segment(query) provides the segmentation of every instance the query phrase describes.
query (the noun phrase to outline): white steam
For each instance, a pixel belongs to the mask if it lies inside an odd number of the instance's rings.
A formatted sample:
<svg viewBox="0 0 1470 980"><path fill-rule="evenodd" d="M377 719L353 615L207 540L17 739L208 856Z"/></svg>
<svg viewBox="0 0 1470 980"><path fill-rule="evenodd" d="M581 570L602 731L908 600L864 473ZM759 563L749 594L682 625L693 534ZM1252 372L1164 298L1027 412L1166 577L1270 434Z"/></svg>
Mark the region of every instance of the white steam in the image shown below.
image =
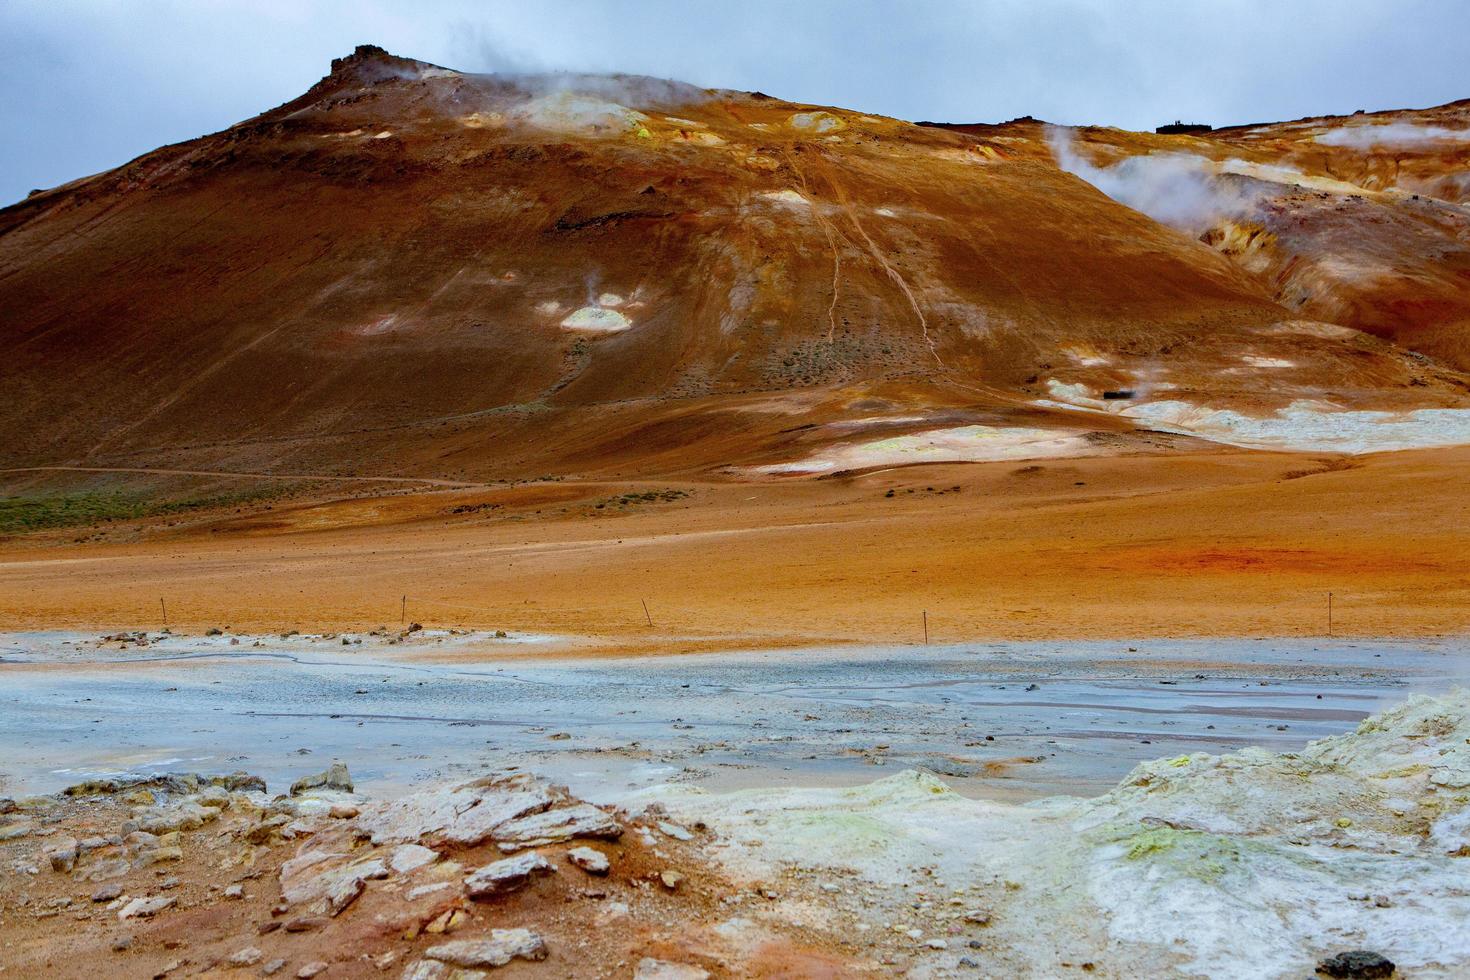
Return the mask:
<svg viewBox="0 0 1470 980"><path fill-rule="evenodd" d="M1248 192L1237 182L1221 180L1216 163L1206 158L1186 153L1164 153L1129 157L1110 167L1100 167L1081 156L1074 148L1071 129L1051 126L1046 137L1059 167L1092 185L1111 198L1164 224L1196 235L1226 219L1245 217L1255 209L1260 196Z"/></svg>
<svg viewBox="0 0 1470 980"><path fill-rule="evenodd" d="M1413 146L1442 141L1470 141L1470 129L1458 129L1404 122L1396 122L1355 126L1336 129L1314 136L1315 142L1330 146L1347 147L1365 150L1380 146Z"/></svg>

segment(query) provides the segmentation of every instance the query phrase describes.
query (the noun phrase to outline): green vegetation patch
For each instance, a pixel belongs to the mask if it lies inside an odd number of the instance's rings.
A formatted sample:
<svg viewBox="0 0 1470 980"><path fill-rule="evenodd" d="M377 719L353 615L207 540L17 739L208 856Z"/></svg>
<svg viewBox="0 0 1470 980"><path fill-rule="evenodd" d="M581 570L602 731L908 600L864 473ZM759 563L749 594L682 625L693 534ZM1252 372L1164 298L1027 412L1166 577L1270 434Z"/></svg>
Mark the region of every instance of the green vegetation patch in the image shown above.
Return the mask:
<svg viewBox="0 0 1470 980"><path fill-rule="evenodd" d="M162 499L135 492L115 491L83 491L70 493L0 497L0 534L21 534L59 528L155 517L234 506L248 501L266 499L280 495L282 487L251 488L246 490L173 499Z"/></svg>

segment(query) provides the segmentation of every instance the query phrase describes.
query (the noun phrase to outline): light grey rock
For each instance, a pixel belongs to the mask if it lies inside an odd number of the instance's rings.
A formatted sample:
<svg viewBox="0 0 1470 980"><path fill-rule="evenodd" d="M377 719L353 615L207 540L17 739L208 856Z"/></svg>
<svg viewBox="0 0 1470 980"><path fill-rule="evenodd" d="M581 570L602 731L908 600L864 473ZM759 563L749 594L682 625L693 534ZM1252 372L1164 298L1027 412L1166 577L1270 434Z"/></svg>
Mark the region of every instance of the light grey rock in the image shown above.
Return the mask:
<svg viewBox="0 0 1470 980"><path fill-rule="evenodd" d="M610 862L607 856L602 852L590 847L580 846L569 850L566 854L567 860L573 865L590 874L599 876L606 875L610 869Z"/></svg>
<svg viewBox="0 0 1470 980"><path fill-rule="evenodd" d="M102 886L93 892L91 896L91 901L95 903L101 903L110 902L120 897L123 892L121 883L114 883Z"/></svg>
<svg viewBox="0 0 1470 980"><path fill-rule="evenodd" d="M691 841L694 837L693 833L681 826L672 822L660 821L656 825L659 830L668 837L681 841Z"/></svg>
<svg viewBox="0 0 1470 980"><path fill-rule="evenodd" d="M17 839L29 835L35 827L29 820L22 820L9 823L0 827L0 842Z"/></svg>
<svg viewBox="0 0 1470 980"><path fill-rule="evenodd" d="M467 968L504 966L516 958L535 961L547 958L547 948L538 934L522 928L509 929L492 929L488 938L454 941L431 947L425 951L425 958Z"/></svg>
<svg viewBox="0 0 1470 980"><path fill-rule="evenodd" d="M324 961L317 960L305 964L297 971L296 976L302 980L307 980L323 972L328 968L328 964Z"/></svg>
<svg viewBox="0 0 1470 980"><path fill-rule="evenodd" d="M255 965L263 959L263 952L257 947L245 947L230 955L227 961L231 966L241 967Z"/></svg>
<svg viewBox="0 0 1470 980"><path fill-rule="evenodd" d="M136 918L149 918L163 911L173 908L176 904L176 899L172 897L157 896L150 898L139 897L131 900L120 909L117 915L118 920L126 920Z"/></svg>
<svg viewBox="0 0 1470 980"><path fill-rule="evenodd" d="M68 836L63 836L51 839L44 847L43 851L47 857L52 870L60 873L69 872L74 868L78 855L79 843L76 838Z"/></svg>
<svg viewBox="0 0 1470 980"><path fill-rule="evenodd" d="M509 821L496 827L493 836L500 849L507 852L583 837L615 839L621 836L623 829L609 814L589 804L576 803L569 806L532 814Z"/></svg>
<svg viewBox="0 0 1470 980"><path fill-rule="evenodd" d="M533 878L553 874L555 869L543 856L535 852L529 852L494 862L479 869L465 879L466 892L473 898L486 898L508 893L527 886Z"/></svg>
<svg viewBox="0 0 1470 980"><path fill-rule="evenodd" d="M647 957L639 961L634 974L634 980L707 980L710 976L708 971L693 965L677 963Z"/></svg>
<svg viewBox="0 0 1470 980"><path fill-rule="evenodd" d="M295 781L290 788L290 796L299 796L309 791L322 788L350 793L355 789L347 767L341 760L332 760L327 769L321 773L305 776Z"/></svg>
<svg viewBox="0 0 1470 980"><path fill-rule="evenodd" d="M100 860L88 865L79 873L83 879L89 882L98 882L120 877L127 874L131 869L131 863L125 858L118 857Z"/></svg>
<svg viewBox="0 0 1470 980"><path fill-rule="evenodd" d="M157 835L173 831L195 830L217 819L221 811L218 807L206 806L190 801L185 801L173 806L141 808L124 827Z"/></svg>
<svg viewBox="0 0 1470 980"><path fill-rule="evenodd" d="M261 974L265 976L272 976L282 970L285 966L287 962L285 958L276 958L266 963L261 970Z"/></svg>
<svg viewBox="0 0 1470 980"><path fill-rule="evenodd" d="M388 869L380 858L372 857L351 860L345 855L323 851L310 851L287 862L281 867L282 898L290 905L313 903L325 914L336 916L360 896L367 880L376 880L388 877Z"/></svg>
<svg viewBox="0 0 1470 980"><path fill-rule="evenodd" d="M464 846L474 846L490 838L496 827L514 819L542 811L564 799L530 774L515 774L507 776L492 776L451 787L410 794L393 801L365 808L357 824L376 844L416 842L426 838Z"/></svg>
<svg viewBox="0 0 1470 980"><path fill-rule="evenodd" d="M389 858L389 865L394 872L401 874L406 874L421 867L431 864L439 859L439 854L432 849L416 844L403 844L394 849Z"/></svg>
<svg viewBox="0 0 1470 980"><path fill-rule="evenodd" d="M337 916L357 899L365 889L365 878L353 876L339 879L332 883L326 891L325 900L325 910L333 917Z"/></svg>

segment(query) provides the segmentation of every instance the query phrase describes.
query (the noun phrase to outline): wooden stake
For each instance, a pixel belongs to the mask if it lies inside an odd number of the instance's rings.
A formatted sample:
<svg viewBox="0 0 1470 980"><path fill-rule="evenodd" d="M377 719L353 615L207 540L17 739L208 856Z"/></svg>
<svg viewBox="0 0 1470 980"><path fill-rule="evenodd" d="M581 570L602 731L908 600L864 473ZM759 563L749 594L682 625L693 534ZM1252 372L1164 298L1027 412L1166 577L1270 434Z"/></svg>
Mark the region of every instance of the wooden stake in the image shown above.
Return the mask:
<svg viewBox="0 0 1470 980"><path fill-rule="evenodd" d="M647 600L640 600L642 604L648 626L652 627L653 625L646 601Z"/></svg>
<svg viewBox="0 0 1470 980"><path fill-rule="evenodd" d="M406 594L402 596L401 603L400 624L403 625L406 621Z"/></svg>
<svg viewBox="0 0 1470 980"><path fill-rule="evenodd" d="M1328 593L1327 616L1327 634L1330 638L1333 634L1333 594L1330 590Z"/></svg>
<svg viewBox="0 0 1470 980"><path fill-rule="evenodd" d="M927 623L927 611L923 611L922 613L923 621L924 645L929 645L929 637Z"/></svg>
<svg viewBox="0 0 1470 980"><path fill-rule="evenodd" d="M162 613L163 625L166 628L168 624L167 617L165 600L160 596L160 604Z"/></svg>

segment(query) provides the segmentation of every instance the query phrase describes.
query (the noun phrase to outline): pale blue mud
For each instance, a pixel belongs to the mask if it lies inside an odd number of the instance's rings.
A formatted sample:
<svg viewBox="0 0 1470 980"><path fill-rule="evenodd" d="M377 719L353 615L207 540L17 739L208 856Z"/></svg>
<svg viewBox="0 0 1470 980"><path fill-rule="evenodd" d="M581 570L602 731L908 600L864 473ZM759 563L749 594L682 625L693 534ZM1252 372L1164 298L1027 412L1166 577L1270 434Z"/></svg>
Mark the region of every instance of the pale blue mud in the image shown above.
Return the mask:
<svg viewBox="0 0 1470 980"><path fill-rule="evenodd" d="M336 757L347 762L361 789L375 792L516 765L545 774L594 799L612 799L643 786L682 781L719 790L747 786L860 784L902 767L931 770L965 795L1018 800L1058 794L1092 795L1106 790L1139 761L1197 751L1218 753L1253 744L1281 752L1354 727L1360 719L1415 692L1442 693L1470 677L1470 644L1460 638L1429 641L1244 640L961 644L941 647L880 647L587 660L523 658L536 638L480 643L474 638L421 635L391 647L378 638L343 647L340 638L278 637L172 637L127 650L81 634L33 633L0 636L0 795L50 792L85 778L129 772L246 770L265 777L273 792Z"/></svg>

